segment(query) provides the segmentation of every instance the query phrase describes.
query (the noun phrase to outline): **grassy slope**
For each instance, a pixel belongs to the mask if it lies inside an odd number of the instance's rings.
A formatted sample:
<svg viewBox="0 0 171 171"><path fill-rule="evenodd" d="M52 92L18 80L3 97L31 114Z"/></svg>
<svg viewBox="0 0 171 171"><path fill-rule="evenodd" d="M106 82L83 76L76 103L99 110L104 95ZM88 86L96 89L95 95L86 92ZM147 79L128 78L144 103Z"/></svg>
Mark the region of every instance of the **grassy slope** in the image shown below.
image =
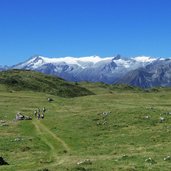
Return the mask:
<svg viewBox="0 0 171 171"><path fill-rule="evenodd" d="M167 91L163 90L159 92L146 93L142 91L124 91L107 87L97 84L82 83L82 86L87 87L92 91L94 91L97 95L72 98L64 98L50 95L55 100L49 104L47 101L48 94L22 91L9 93L3 85L0 86L0 120L5 120L9 126L0 126L0 156L2 156L11 164L8 166L0 166L1 171L18 171L22 170L31 171L43 170L43 168L47 168L51 171L68 171L110 171L114 170L133 171L149 170L158 171L167 171L171 170L170 161L164 161L163 158L171 154L171 115L162 114L171 110L171 91ZM26 121L16 122L12 121L17 111L20 111L25 114L33 116L33 110L38 107L42 108L44 106L48 109L44 120L39 121L35 118L31 121ZM77 165L77 162L90 158L93 164L87 164ZM111 114L104 120L101 113L107 111L111 111ZM156 162L154 163L144 161L150 157ZM158 122L161 116L167 119L162 123ZM147 115L151 117L148 120L143 118ZM15 141L18 136L22 140ZM105 120L108 121L103 125Z"/></svg>
<svg viewBox="0 0 171 171"><path fill-rule="evenodd" d="M31 90L39 92L43 92L59 96L64 97L74 97L87 95L91 95L93 93L86 89L73 84L67 82L62 79L55 77L47 75L33 71L19 70L7 70L9 71L0 72L0 84L2 84L7 85L10 89L15 90Z"/></svg>

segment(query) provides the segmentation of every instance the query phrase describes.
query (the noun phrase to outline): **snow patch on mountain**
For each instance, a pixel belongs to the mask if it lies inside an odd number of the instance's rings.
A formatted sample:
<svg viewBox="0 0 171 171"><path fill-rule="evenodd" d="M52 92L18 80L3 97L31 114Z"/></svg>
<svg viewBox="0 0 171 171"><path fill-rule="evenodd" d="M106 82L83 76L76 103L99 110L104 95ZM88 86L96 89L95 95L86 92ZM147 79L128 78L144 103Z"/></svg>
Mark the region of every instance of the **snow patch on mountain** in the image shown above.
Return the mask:
<svg viewBox="0 0 171 171"><path fill-rule="evenodd" d="M154 58L147 56L139 56L137 57L131 58L138 62L144 62L142 63L146 62L144 63L148 62L152 62L156 60L156 58Z"/></svg>
<svg viewBox="0 0 171 171"><path fill-rule="evenodd" d="M117 66L118 68L122 67L126 68L129 68L132 62L130 60L118 59L113 61L117 64Z"/></svg>
<svg viewBox="0 0 171 171"><path fill-rule="evenodd" d="M78 57L80 58L73 57L53 58L41 57L45 62L46 63L56 63L65 62L67 64L74 64L79 65L81 61L82 62L90 62L94 64L101 61L109 59L112 59L112 57L104 58L102 58L98 56L91 56L87 57Z"/></svg>
<svg viewBox="0 0 171 171"><path fill-rule="evenodd" d="M140 80L142 81L146 79L150 80L149 75L153 72L153 77L158 77L158 73L164 73L165 77L171 73L169 69L171 65L171 60L164 58L155 58L148 56L141 56L126 58L124 58L119 55L113 57L102 57L97 56L77 57L72 57L70 56L66 57L52 58L41 56L37 56L33 57L22 63L16 65L11 68L35 70L43 73L61 77L62 78L69 81L82 81L99 82L103 82L111 84L113 83L117 83L118 79L124 82L131 80L132 76L134 76L135 80L139 80L140 76L144 77ZM144 70L149 72L150 74L146 74L146 72L143 72ZM162 69L166 66L166 69ZM120 79L124 77L124 80ZM132 82L129 84L133 84ZM166 72L164 71L169 70ZM143 84L143 82L140 83Z"/></svg>
<svg viewBox="0 0 171 171"><path fill-rule="evenodd" d="M69 57L51 58L40 56L36 56L24 62L14 66L13 68L22 69L27 69L38 70L42 67L46 65L53 65L56 73L57 71L61 72L64 70L61 68L65 68L65 72L67 69L68 71L75 70L78 74L82 70L88 69L92 69L96 72L98 69L96 68L101 68L107 70L108 66L109 67L111 68L109 69L112 73L119 72L123 73L124 72L141 67L143 67L157 59L149 57L144 56L140 56L133 58L123 58L119 55L115 56L117 57L104 57L104 58L97 56L77 57L79 58L67 56ZM109 65L112 64L111 66Z"/></svg>
<svg viewBox="0 0 171 171"><path fill-rule="evenodd" d="M140 56L133 58L126 59L119 56L115 57L104 57L104 58L97 56L79 57L78 58L74 57L69 57L71 56L66 57L54 58L50 58L41 56L37 56L30 59L25 62L19 64L14 67L20 68L24 68L26 67L31 69L35 69L42 66L43 65L48 64L52 64L56 66L60 64L73 65L80 67L83 69L91 67L94 67L113 62L117 65L117 68L128 68L126 69L132 68L134 69L138 67L147 65L147 64L152 62L156 60L156 58L153 58L144 56Z"/></svg>

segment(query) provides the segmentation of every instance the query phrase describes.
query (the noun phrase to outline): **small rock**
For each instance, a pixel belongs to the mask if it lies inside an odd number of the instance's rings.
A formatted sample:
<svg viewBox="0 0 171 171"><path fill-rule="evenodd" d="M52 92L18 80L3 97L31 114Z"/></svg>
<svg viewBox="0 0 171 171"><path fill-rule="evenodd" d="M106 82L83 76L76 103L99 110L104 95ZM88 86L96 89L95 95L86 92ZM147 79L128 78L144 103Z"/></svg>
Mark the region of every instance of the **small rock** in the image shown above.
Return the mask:
<svg viewBox="0 0 171 171"><path fill-rule="evenodd" d="M22 141L23 139L19 137L18 137L13 140L15 141Z"/></svg>
<svg viewBox="0 0 171 171"><path fill-rule="evenodd" d="M4 157L0 157L0 165L10 165L2 158Z"/></svg>
<svg viewBox="0 0 171 171"><path fill-rule="evenodd" d="M149 157L150 158L145 159L145 162L152 164L155 164L156 162L156 161Z"/></svg>
<svg viewBox="0 0 171 171"><path fill-rule="evenodd" d="M164 156L164 161L168 161L171 160L171 157L169 156L165 157Z"/></svg>
<svg viewBox="0 0 171 171"><path fill-rule="evenodd" d="M165 120L165 118L161 117L160 118L160 123L164 122Z"/></svg>
<svg viewBox="0 0 171 171"><path fill-rule="evenodd" d="M89 164L93 164L92 163L90 159L85 159L85 160L78 162L77 161L77 165L86 164L91 165Z"/></svg>
<svg viewBox="0 0 171 171"><path fill-rule="evenodd" d="M2 120L0 120L0 123L6 123L6 121Z"/></svg>
<svg viewBox="0 0 171 171"><path fill-rule="evenodd" d="M1 126L10 126L6 123L2 123L4 124L1 124Z"/></svg>
<svg viewBox="0 0 171 171"><path fill-rule="evenodd" d="M144 119L149 119L151 117L147 115L148 116L144 116Z"/></svg>
<svg viewBox="0 0 171 171"><path fill-rule="evenodd" d="M128 158L128 155L124 155L123 154L122 159L124 159Z"/></svg>
<svg viewBox="0 0 171 171"><path fill-rule="evenodd" d="M49 101L47 102L52 102L54 100L51 98L46 99Z"/></svg>

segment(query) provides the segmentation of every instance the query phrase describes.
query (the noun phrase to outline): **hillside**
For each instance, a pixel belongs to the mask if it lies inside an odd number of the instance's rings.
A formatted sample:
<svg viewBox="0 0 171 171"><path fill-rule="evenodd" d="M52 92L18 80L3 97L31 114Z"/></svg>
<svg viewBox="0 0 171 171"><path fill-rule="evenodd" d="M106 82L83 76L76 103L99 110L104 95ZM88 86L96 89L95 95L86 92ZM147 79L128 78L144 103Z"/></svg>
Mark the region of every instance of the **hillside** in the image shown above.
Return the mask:
<svg viewBox="0 0 171 171"><path fill-rule="evenodd" d="M171 99L170 101L171 93L170 89L161 89L161 91L147 93L143 91L130 90L131 88L123 85L114 87L112 91L106 84L97 83L92 85L91 83L82 83L85 87L89 87L96 95L90 96L85 96L74 98L64 98L57 96L50 95L54 100L51 104L46 101L49 94L40 92L28 91L15 91L12 93L6 90L4 85L0 83L0 155L9 165L0 166L0 171L9 171L13 170L22 171L113 171L168 171L171 169L170 164L171 160L170 156L171 146L170 138L171 124ZM46 107L45 118L39 120L34 116L33 111L38 108L43 109L41 108ZM25 115L31 116L33 120L18 121L14 121L15 116L18 111ZM124 86L128 90L122 90Z"/></svg>
<svg viewBox="0 0 171 171"><path fill-rule="evenodd" d="M64 97L75 97L87 95L92 95L93 93L85 88L80 87L77 85L67 82L60 78L47 75L33 71L25 70L7 70L9 71L4 71L0 72L0 84L3 84L7 86L10 90L14 90L18 91L23 90L27 90L39 92L44 92L50 94L59 96Z"/></svg>
<svg viewBox="0 0 171 171"><path fill-rule="evenodd" d="M128 85L124 84L107 84L100 82L93 83L91 82L78 82L77 85L81 85L80 86L85 88L96 94L104 94L121 93L126 93L130 92L135 93L143 92L144 90L138 87Z"/></svg>

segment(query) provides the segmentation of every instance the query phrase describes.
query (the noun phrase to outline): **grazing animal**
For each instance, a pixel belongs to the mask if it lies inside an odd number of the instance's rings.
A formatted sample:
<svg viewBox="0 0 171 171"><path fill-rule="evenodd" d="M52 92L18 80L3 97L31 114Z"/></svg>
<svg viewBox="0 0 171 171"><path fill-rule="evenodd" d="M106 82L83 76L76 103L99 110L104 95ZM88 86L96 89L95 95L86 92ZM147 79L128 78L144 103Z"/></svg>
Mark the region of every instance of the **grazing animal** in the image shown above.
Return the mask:
<svg viewBox="0 0 171 171"><path fill-rule="evenodd" d="M43 106L43 112L47 111L46 110L45 106L44 108Z"/></svg>
<svg viewBox="0 0 171 171"><path fill-rule="evenodd" d="M40 113L38 112L37 118L40 119Z"/></svg>
<svg viewBox="0 0 171 171"><path fill-rule="evenodd" d="M44 114L43 115L42 113L41 118L44 119Z"/></svg>
<svg viewBox="0 0 171 171"><path fill-rule="evenodd" d="M37 110L35 110L34 112L35 118L37 115Z"/></svg>

